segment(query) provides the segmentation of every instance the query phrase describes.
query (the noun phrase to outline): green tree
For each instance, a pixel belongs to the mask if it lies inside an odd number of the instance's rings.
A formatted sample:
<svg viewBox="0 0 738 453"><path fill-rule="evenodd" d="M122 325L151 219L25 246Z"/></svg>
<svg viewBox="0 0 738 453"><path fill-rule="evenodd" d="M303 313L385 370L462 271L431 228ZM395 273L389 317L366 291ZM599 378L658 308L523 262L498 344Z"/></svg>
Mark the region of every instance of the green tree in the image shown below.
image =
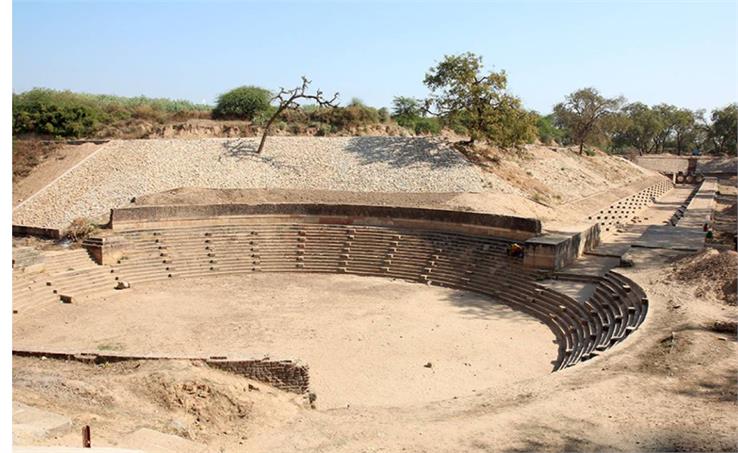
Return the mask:
<svg viewBox="0 0 738 453"><path fill-rule="evenodd" d="M239 119L251 121L258 115L268 111L270 106L271 93L267 90L262 88L251 86L243 86L231 90L219 96L212 114L214 118L231 119Z"/></svg>
<svg viewBox="0 0 738 453"><path fill-rule="evenodd" d="M688 148L695 143L698 132L697 129L697 118L696 113L688 109L678 109L674 112L673 123L675 148L678 155L680 155L684 152L688 151Z"/></svg>
<svg viewBox="0 0 738 453"><path fill-rule="evenodd" d="M664 152L666 144L673 136L676 124L678 108L672 105L662 103L653 107L652 110L658 119L661 127L656 133L654 137L654 143L653 150L657 152Z"/></svg>
<svg viewBox="0 0 738 453"><path fill-rule="evenodd" d="M640 102L636 102L627 105L622 109L627 119L627 125L619 135L619 141L627 146L630 146L638 150L640 154L646 153L655 149L657 144L656 138L659 133L664 127L660 117L655 111L648 106Z"/></svg>
<svg viewBox="0 0 738 453"><path fill-rule="evenodd" d="M563 103L557 104L554 108L556 123L567 131L572 141L579 146L579 154L583 153L584 144L602 136L604 132L603 128L606 118L616 112L624 101L622 97L612 98L603 97L595 88L584 88L568 95Z"/></svg>
<svg viewBox="0 0 738 453"><path fill-rule="evenodd" d="M421 117L423 112L421 100L409 97L400 96L398 97L394 97L392 103L392 117L396 119L399 118L406 118L411 119Z"/></svg>
<svg viewBox="0 0 738 453"><path fill-rule="evenodd" d="M536 112L530 112L534 120L539 140L544 144L549 145L555 142L558 143L562 143L565 135L564 131L557 127L555 123L555 119L553 113L545 116L541 115Z"/></svg>
<svg viewBox="0 0 738 453"><path fill-rule="evenodd" d="M713 152L719 154L727 153L731 154L735 154L737 150L737 138L736 138L738 126L738 104L735 103L721 109L716 109L712 111L711 118L712 122L709 128L708 136L711 143Z"/></svg>
<svg viewBox="0 0 738 453"><path fill-rule="evenodd" d="M432 91L425 103L425 110L451 123L458 122L468 131L470 138L468 144L473 145L478 140L483 139L490 143L504 147L517 145L531 140L534 133L532 118L522 109L520 100L506 92L507 78L504 71L485 73L481 57L470 52L458 55L448 55L437 65L431 68L425 77L424 84Z"/></svg>
<svg viewBox="0 0 738 453"><path fill-rule="evenodd" d="M630 121L626 114L621 110L619 110L610 114L603 118L600 128L600 136L599 140L601 145L611 151L618 151L629 146L622 138L624 132L629 125Z"/></svg>

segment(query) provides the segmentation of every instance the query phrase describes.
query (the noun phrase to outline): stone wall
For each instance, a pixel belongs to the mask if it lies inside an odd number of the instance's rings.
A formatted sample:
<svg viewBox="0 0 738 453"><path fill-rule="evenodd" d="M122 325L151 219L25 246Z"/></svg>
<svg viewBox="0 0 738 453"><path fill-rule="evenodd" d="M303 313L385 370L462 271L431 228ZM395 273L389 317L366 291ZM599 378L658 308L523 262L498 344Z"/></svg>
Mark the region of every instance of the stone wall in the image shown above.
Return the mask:
<svg viewBox="0 0 738 453"><path fill-rule="evenodd" d="M299 222L303 223L390 226L484 235L519 240L524 240L541 233L541 222L536 219L492 214L437 209L359 205L329 204L242 204L146 206L115 209L111 211L111 225L114 230L128 230L185 226L214 225L234 223L292 223Z"/></svg>
<svg viewBox="0 0 738 453"><path fill-rule="evenodd" d="M600 243L600 226L597 222L568 232L552 232L543 236L532 238L525 242L524 266L531 268L550 270L559 270L571 264L585 252L593 250Z"/></svg>
<svg viewBox="0 0 738 453"><path fill-rule="evenodd" d="M695 172L707 175L717 174L736 173L738 164L738 157L704 156L695 157L687 156L653 155L636 157L635 163L645 168L665 174L675 174L679 172L687 173L689 166L689 160L693 158L696 162L696 167Z"/></svg>
<svg viewBox="0 0 738 453"><path fill-rule="evenodd" d="M62 235L61 230L53 228L46 228L12 224L12 232L13 236L31 236L48 239L60 239Z"/></svg>
<svg viewBox="0 0 738 453"><path fill-rule="evenodd" d="M35 357L62 360L70 360L96 364L146 360L184 360L202 362L211 367L234 373L267 384L285 391L300 394L307 393L309 389L309 369L307 365L289 360L253 359L229 359L225 357L211 357L207 358L195 357L112 354L78 353L55 351L13 350L13 356Z"/></svg>
<svg viewBox="0 0 738 453"><path fill-rule="evenodd" d="M300 394L307 393L309 389L309 381L308 366L299 364L288 360L284 361L260 360L229 360L207 360L206 362L209 366L244 376L244 377L266 383L282 390Z"/></svg>

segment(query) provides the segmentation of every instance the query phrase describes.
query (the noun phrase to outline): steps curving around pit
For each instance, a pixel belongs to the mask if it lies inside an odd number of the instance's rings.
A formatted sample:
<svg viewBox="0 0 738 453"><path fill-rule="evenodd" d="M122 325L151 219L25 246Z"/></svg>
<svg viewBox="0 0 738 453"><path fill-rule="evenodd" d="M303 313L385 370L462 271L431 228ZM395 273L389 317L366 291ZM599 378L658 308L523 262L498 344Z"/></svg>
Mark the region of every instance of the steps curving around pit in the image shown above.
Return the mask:
<svg viewBox="0 0 738 453"><path fill-rule="evenodd" d="M96 264L83 249L59 252L44 257L45 270L32 276L13 271L19 292L14 292L14 309L24 316L59 301L59 294L65 293L74 297L103 297L112 293L121 281L135 288L139 284L164 280L225 275L242 275L261 272L298 273L337 273L401 279L412 282L475 292L538 319L552 331L558 345L558 355L552 370L559 370L593 358L622 341L643 322L647 311L647 300L643 291L625 277L612 272L599 279L594 295L588 300L581 302L538 283L540 272L525 267L521 258L507 256L510 240L486 235L403 226L318 223L304 223L295 218L290 222L268 222L260 216L257 220L245 218L238 223L133 229L117 232L114 236L87 241L91 247L102 246L102 253L114 252L115 260L106 260L109 264ZM117 245L116 250L103 248L106 241Z"/></svg>

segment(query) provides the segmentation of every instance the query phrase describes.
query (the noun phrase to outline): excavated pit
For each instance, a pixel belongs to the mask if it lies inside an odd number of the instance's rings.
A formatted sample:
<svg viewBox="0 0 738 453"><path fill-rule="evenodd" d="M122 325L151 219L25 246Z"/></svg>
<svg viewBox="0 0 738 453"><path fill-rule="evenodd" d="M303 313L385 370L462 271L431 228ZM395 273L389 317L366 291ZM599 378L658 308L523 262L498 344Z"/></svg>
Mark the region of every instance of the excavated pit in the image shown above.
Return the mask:
<svg viewBox="0 0 738 453"><path fill-rule="evenodd" d="M321 409L351 406L405 406L469 395L486 388L503 387L518 381L548 375L558 354L552 331L538 320L479 294L385 278L342 275L265 273L248 275L194 278L141 284L106 297L82 298L70 305L53 305L40 316L18 318L14 324L15 349L42 346L47 350L83 351L104 354L140 354L168 356L215 356L296 359L309 365L311 391L318 395L317 407Z"/></svg>

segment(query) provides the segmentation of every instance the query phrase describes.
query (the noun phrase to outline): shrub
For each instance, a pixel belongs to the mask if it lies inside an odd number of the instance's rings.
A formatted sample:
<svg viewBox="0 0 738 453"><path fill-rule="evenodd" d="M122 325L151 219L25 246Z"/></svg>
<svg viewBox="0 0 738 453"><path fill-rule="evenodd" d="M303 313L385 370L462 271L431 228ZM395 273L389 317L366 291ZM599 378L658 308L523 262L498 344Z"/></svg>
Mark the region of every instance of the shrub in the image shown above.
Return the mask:
<svg viewBox="0 0 738 453"><path fill-rule="evenodd" d="M330 124L337 129L356 127L379 123L379 114L377 110L373 108L361 105L351 105L347 107L327 108L317 109L309 114L312 121L322 122Z"/></svg>
<svg viewBox="0 0 738 453"><path fill-rule="evenodd" d="M439 134L442 128L441 122L437 118L416 116L396 116L395 119L399 125L412 131L416 134Z"/></svg>
<svg viewBox="0 0 738 453"><path fill-rule="evenodd" d="M95 231L96 225L88 219L84 218L75 218L69 226L64 232L64 236L74 241L78 241L83 239L87 237Z"/></svg>
<svg viewBox="0 0 738 453"><path fill-rule="evenodd" d="M52 90L40 89L35 89L28 92L13 96L13 131L15 135L25 133L35 133L63 137L79 137L92 133L103 116L103 112L92 103L68 91L61 92Z"/></svg>
<svg viewBox="0 0 738 453"><path fill-rule="evenodd" d="M325 136L329 135L332 131L331 125L327 124L320 124L317 129L315 135L318 136Z"/></svg>
<svg viewBox="0 0 738 453"><path fill-rule="evenodd" d="M215 107L213 110L213 117L221 119L237 119L252 120L258 115L268 110L270 106L270 101L271 95L269 91L262 88L251 86L242 86L227 92L219 96Z"/></svg>
<svg viewBox="0 0 738 453"><path fill-rule="evenodd" d="M402 117L413 118L421 116L422 110L421 101L417 99L409 97L400 96L393 99L393 117L398 118Z"/></svg>
<svg viewBox="0 0 738 453"><path fill-rule="evenodd" d="M349 103L348 106L351 107L366 107L366 105L361 99L357 97L353 97Z"/></svg>
<svg viewBox="0 0 738 453"><path fill-rule="evenodd" d="M414 130L416 134L436 134L440 133L441 129L441 125L439 121L435 118L420 117L414 120Z"/></svg>
<svg viewBox="0 0 738 453"><path fill-rule="evenodd" d="M182 120L194 116L210 116L210 106L194 104L188 101L157 98L100 95L36 88L26 92L13 95L13 135L26 134L50 135L56 137L77 137L90 136L104 126L131 119L141 119L149 121L161 122L171 118Z"/></svg>
<svg viewBox="0 0 738 453"><path fill-rule="evenodd" d="M536 123L537 134L540 141L545 145L549 145L555 142L560 143L563 141L564 135L564 131L555 126L553 115L541 116L534 113L534 116Z"/></svg>
<svg viewBox="0 0 738 453"><path fill-rule="evenodd" d="M390 115L388 109L384 107L381 108L377 110L377 111L379 118L380 121L384 123L389 121L390 119Z"/></svg>

